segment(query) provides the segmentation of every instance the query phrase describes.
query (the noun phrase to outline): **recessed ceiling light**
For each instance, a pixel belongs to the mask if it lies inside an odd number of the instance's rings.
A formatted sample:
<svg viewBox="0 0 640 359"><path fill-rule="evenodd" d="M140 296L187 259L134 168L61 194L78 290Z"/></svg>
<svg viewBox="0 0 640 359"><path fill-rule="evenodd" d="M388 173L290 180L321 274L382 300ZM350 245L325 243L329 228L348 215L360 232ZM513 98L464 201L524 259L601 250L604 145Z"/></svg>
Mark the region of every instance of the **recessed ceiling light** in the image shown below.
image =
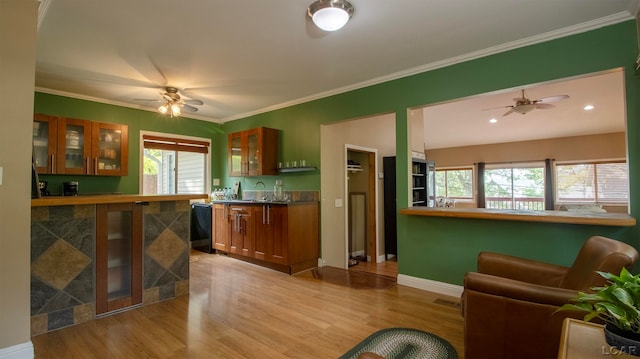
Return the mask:
<svg viewBox="0 0 640 359"><path fill-rule="evenodd" d="M490 119L489 122L493 124L498 122L498 120L494 118Z"/></svg>
<svg viewBox="0 0 640 359"><path fill-rule="evenodd" d="M584 108L584 110L588 111L594 109L594 106L592 105L586 105Z"/></svg>

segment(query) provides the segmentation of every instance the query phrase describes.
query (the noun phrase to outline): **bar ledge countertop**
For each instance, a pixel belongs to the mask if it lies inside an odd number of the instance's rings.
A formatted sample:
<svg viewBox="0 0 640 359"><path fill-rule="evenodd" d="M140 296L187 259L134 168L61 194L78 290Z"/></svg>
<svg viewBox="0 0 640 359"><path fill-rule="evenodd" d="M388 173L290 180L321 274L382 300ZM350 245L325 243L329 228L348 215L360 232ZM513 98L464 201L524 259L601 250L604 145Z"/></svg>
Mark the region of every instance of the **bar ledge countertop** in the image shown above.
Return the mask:
<svg viewBox="0 0 640 359"><path fill-rule="evenodd" d="M123 203L138 202L152 202L171 201L208 199L208 194L178 194L170 195L120 194L115 195L90 195L68 196L56 196L36 198L31 200L32 207L55 206L71 205L94 204Z"/></svg>
<svg viewBox="0 0 640 359"><path fill-rule="evenodd" d="M408 207L400 210L400 214L418 216L442 217L517 221L556 223L594 225L628 227L636 225L636 219L628 214L618 213L596 213L564 211L533 211L498 209L470 208L469 209L453 208Z"/></svg>

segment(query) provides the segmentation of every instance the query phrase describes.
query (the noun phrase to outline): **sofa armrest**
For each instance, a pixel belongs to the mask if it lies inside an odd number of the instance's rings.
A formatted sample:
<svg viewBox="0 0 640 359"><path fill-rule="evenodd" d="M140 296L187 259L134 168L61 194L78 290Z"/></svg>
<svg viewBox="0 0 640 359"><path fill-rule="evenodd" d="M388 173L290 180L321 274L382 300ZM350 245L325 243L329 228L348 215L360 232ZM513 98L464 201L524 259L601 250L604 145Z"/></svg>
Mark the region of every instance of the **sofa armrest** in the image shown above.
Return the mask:
<svg viewBox="0 0 640 359"><path fill-rule="evenodd" d="M520 281L525 282L548 286L559 286L570 268L561 266L523 258L515 257L503 254L487 252L481 252L478 256L478 272L504 278L508 278Z"/></svg>
<svg viewBox="0 0 640 359"><path fill-rule="evenodd" d="M471 290L491 295L505 297L515 300L519 300L541 304L556 306L560 306L569 302L577 297L579 291L568 289L551 287L535 284L523 282L507 278L503 278L481 273L473 272L468 272L464 278L464 286L465 290Z"/></svg>

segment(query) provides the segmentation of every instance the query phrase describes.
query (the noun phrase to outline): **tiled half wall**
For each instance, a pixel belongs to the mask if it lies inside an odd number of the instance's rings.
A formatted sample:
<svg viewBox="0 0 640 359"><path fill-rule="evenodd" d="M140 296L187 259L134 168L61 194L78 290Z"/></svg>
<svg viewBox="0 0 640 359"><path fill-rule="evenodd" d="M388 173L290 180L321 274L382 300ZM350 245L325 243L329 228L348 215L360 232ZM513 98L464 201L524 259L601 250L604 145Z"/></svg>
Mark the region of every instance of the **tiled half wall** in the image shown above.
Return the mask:
<svg viewBox="0 0 640 359"><path fill-rule="evenodd" d="M31 213L31 334L35 335L87 321L95 319L95 205L77 205L69 206L33 207ZM189 201L166 201L164 202L153 202L144 207L143 230L144 249L143 262L143 306L189 293L189 224L190 206Z"/></svg>

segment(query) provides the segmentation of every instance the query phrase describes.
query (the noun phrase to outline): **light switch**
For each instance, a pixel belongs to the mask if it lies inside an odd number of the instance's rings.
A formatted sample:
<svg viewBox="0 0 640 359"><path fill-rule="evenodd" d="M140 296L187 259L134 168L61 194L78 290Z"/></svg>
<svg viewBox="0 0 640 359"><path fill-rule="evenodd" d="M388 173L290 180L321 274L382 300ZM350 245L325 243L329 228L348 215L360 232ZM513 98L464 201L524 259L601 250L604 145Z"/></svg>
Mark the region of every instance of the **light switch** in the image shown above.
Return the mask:
<svg viewBox="0 0 640 359"><path fill-rule="evenodd" d="M220 184L220 179L218 178L214 178L213 181L213 185L215 186L219 186Z"/></svg>
<svg viewBox="0 0 640 359"><path fill-rule="evenodd" d="M338 208L342 207L343 203L342 205L342 199L335 199L335 207Z"/></svg>
<svg viewBox="0 0 640 359"><path fill-rule="evenodd" d="M378 174L378 178L381 179L385 178L384 177L384 173L383 172L379 172Z"/></svg>

